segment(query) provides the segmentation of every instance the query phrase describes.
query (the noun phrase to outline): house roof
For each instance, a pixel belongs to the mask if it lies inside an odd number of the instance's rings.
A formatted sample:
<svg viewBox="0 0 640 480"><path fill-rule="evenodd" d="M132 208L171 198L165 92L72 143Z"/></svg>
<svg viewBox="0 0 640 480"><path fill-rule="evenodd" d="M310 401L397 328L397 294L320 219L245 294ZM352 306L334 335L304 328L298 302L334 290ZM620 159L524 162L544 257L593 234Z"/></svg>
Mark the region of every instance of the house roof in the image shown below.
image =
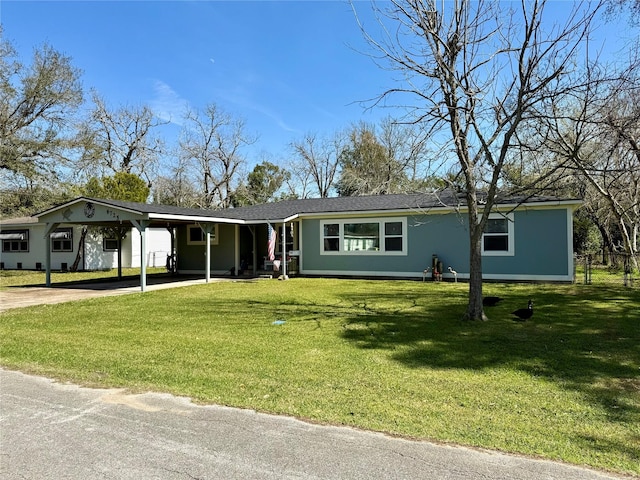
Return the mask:
<svg viewBox="0 0 640 480"><path fill-rule="evenodd" d="M16 217L18 218L0 219L0 226L9 225L13 226L22 225L32 224L37 223L37 217Z"/></svg>
<svg viewBox="0 0 640 480"><path fill-rule="evenodd" d="M450 190L438 192L323 198L285 200L271 203L221 210L187 208L165 205L140 203L115 200L81 197L38 214L39 217L79 202L88 201L125 210L159 220L167 218L187 220L238 223L263 223L269 221L286 221L302 216L314 216L336 214L378 213L410 210L422 212L434 210L449 210L466 206L466 195ZM528 198L511 196L496 199L496 204L501 206L536 205L579 205L581 200L542 196Z"/></svg>

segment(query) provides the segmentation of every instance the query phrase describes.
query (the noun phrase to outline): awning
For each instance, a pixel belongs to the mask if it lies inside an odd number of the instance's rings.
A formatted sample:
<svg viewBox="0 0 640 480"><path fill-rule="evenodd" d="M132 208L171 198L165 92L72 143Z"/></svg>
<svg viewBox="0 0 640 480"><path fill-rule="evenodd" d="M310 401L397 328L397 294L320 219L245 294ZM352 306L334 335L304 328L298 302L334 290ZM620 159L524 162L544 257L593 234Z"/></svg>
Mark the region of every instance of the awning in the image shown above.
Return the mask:
<svg viewBox="0 0 640 480"><path fill-rule="evenodd" d="M21 241L25 239L25 234L23 233L0 233L0 240L21 240Z"/></svg>
<svg viewBox="0 0 640 480"><path fill-rule="evenodd" d="M70 232L68 231L57 231L50 234L50 238L53 239L69 239L70 237Z"/></svg>

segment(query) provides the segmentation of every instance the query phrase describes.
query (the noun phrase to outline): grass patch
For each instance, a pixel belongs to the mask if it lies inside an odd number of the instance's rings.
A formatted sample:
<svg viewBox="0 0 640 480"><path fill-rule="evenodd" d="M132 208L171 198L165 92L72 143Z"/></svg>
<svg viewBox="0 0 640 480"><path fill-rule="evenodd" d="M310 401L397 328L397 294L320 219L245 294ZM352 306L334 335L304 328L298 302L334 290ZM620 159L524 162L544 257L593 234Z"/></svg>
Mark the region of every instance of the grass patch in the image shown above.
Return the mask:
<svg viewBox="0 0 640 480"><path fill-rule="evenodd" d="M160 391L189 396L199 402L237 406L335 424L342 424L403 435L537 456L631 474L640 474L640 292L635 289L572 285L486 284L484 293L504 297L505 302L487 310L490 322L462 323L468 288L466 284L294 278L288 281L217 283L7 311L0 318L0 362L4 366L86 385ZM528 298L534 298L534 320L513 323L508 312L525 306Z"/></svg>

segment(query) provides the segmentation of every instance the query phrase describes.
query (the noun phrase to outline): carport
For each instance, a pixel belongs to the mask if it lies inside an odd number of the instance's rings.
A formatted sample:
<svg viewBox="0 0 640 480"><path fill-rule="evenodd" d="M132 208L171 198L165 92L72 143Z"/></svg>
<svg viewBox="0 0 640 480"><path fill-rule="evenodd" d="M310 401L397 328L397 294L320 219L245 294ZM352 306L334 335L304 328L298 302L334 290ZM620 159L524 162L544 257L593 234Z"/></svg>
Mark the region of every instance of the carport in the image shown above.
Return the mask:
<svg viewBox="0 0 640 480"><path fill-rule="evenodd" d="M215 214L220 212L195 209L187 209L171 206L146 204L81 197L36 215L39 223L45 224L46 255L45 259L46 271L46 286L51 287L51 234L62 224L71 225L75 224L99 227L135 229L140 235L141 256L140 277L140 289L144 292L147 288L147 256L146 233L148 228L167 228L172 234L172 252L175 247L173 229L182 224L198 224L204 233L206 245L205 252L205 279L208 283L211 277L210 264L210 255L211 235L216 223L229 223L238 225L242 220L221 218ZM235 268L239 268L239 257L236 251Z"/></svg>

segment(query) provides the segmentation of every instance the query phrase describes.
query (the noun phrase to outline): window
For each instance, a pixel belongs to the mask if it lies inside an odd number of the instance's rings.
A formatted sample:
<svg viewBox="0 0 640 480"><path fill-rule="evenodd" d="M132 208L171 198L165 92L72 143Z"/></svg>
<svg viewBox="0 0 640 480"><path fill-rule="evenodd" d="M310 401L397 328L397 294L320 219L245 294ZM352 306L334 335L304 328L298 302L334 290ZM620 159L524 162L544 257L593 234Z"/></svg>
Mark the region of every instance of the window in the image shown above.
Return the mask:
<svg viewBox="0 0 640 480"><path fill-rule="evenodd" d="M288 252L294 249L294 240L293 235L292 228L286 228L286 251ZM282 226L279 226L278 228L277 247L281 247L282 235Z"/></svg>
<svg viewBox="0 0 640 480"><path fill-rule="evenodd" d="M9 230L0 232L0 238L2 241L2 252L29 252L29 230Z"/></svg>
<svg viewBox="0 0 640 480"><path fill-rule="evenodd" d="M345 254L374 255L379 254L406 255L406 218L390 220L380 219L333 221L321 221L321 254Z"/></svg>
<svg viewBox="0 0 640 480"><path fill-rule="evenodd" d="M206 245L206 240L205 233L200 225L187 225L187 245ZM210 240L212 245L218 245L218 224L214 224L210 236Z"/></svg>
<svg viewBox="0 0 640 480"><path fill-rule="evenodd" d="M112 237L104 237L103 240L103 251L117 251L118 249L118 241L116 238Z"/></svg>
<svg viewBox="0 0 640 480"><path fill-rule="evenodd" d="M339 246L340 238L339 229L340 225L336 223L329 224L325 224L323 227L324 237L323 248L325 252L339 251Z"/></svg>
<svg viewBox="0 0 640 480"><path fill-rule="evenodd" d="M343 225L344 230L343 239L344 251L347 252L367 250L370 251L378 251L380 248L380 242L379 233L380 225L377 223L347 223Z"/></svg>
<svg viewBox="0 0 640 480"><path fill-rule="evenodd" d="M491 214L485 225L482 242L482 254L488 256L510 256L514 255L513 235L513 214Z"/></svg>
<svg viewBox="0 0 640 480"><path fill-rule="evenodd" d="M385 251L403 251L403 222L385 222Z"/></svg>
<svg viewBox="0 0 640 480"><path fill-rule="evenodd" d="M73 251L73 233L72 228L57 228L54 232L50 234L51 242L51 252L69 252Z"/></svg>

